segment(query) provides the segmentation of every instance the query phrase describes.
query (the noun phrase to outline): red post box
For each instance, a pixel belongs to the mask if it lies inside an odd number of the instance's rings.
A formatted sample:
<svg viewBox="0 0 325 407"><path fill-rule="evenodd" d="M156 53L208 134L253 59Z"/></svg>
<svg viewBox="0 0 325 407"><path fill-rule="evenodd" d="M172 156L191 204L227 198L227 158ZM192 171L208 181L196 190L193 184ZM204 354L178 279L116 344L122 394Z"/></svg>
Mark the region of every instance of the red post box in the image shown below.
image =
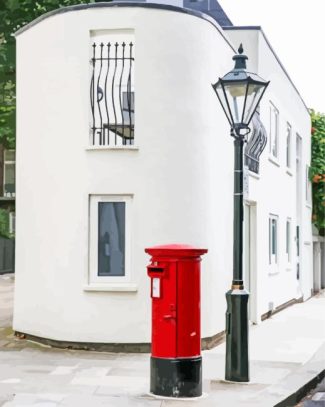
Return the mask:
<svg viewBox="0 0 325 407"><path fill-rule="evenodd" d="M152 344L150 390L153 394L170 397L197 397L202 395L202 369L201 346L200 317L200 267L201 255L207 252L207 249L201 249L185 245L178 245L174 244L148 248L144 251L152 256L151 263L146 267L151 281L152 315Z"/></svg>

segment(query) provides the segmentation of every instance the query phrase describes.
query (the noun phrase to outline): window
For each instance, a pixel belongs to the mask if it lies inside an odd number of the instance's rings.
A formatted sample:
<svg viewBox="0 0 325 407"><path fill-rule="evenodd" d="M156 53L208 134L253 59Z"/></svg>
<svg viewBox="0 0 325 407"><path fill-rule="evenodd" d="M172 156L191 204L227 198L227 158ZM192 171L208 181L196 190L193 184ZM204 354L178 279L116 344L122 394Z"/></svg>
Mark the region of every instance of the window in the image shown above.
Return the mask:
<svg viewBox="0 0 325 407"><path fill-rule="evenodd" d="M287 128L286 141L286 164L287 168L291 168L291 132L291 126L288 122L287 124Z"/></svg>
<svg viewBox="0 0 325 407"><path fill-rule="evenodd" d="M4 153L4 167L3 186L4 196L9 197L14 197L15 195L15 150L5 150Z"/></svg>
<svg viewBox="0 0 325 407"><path fill-rule="evenodd" d="M278 217L273 215L270 215L269 220L269 263L272 264L277 264L278 260Z"/></svg>
<svg viewBox="0 0 325 407"><path fill-rule="evenodd" d="M251 126L252 131L248 141L245 148L244 153L245 164L249 169L249 170L258 174L259 172L259 158L265 147L267 142L267 133L265 127L261 121L259 111L257 110L252 119Z"/></svg>
<svg viewBox="0 0 325 407"><path fill-rule="evenodd" d="M134 83L134 69L135 57L134 34L132 30L100 30L92 32L91 36L90 53L90 107L91 111L90 118L90 144L97 146L113 146L134 145L134 106L135 102Z"/></svg>
<svg viewBox="0 0 325 407"><path fill-rule="evenodd" d="M286 258L288 263L292 262L291 261L291 220L289 217L286 222Z"/></svg>
<svg viewBox="0 0 325 407"><path fill-rule="evenodd" d="M130 232L128 214L131 197L127 196L104 196L92 195L90 198L90 251L89 255L90 277L90 283L107 282L124 282L129 281L129 250Z"/></svg>
<svg viewBox="0 0 325 407"><path fill-rule="evenodd" d="M270 138L269 136L270 144L270 152L273 157L277 159L278 159L279 151L279 113L275 106L271 103L270 106Z"/></svg>
<svg viewBox="0 0 325 407"><path fill-rule="evenodd" d="M310 169L309 165L306 165L306 176L305 174L306 182L306 203L310 205L311 205L312 200L311 197L311 182L309 178L309 175Z"/></svg>

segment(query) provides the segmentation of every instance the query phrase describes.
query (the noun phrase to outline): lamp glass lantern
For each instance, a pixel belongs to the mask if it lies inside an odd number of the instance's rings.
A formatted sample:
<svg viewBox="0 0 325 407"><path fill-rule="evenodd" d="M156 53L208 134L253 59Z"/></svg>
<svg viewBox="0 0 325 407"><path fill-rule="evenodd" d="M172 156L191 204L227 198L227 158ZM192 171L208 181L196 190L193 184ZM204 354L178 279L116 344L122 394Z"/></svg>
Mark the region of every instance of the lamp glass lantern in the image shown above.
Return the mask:
<svg viewBox="0 0 325 407"><path fill-rule="evenodd" d="M254 73L248 72L246 69L246 64L247 56L242 54L243 52L242 44L237 51L240 53L234 56L235 66L232 71L229 72L221 78L219 78L218 82L212 85L217 95L222 107L231 126L233 128L237 130L242 128L247 129L261 99L269 83Z"/></svg>

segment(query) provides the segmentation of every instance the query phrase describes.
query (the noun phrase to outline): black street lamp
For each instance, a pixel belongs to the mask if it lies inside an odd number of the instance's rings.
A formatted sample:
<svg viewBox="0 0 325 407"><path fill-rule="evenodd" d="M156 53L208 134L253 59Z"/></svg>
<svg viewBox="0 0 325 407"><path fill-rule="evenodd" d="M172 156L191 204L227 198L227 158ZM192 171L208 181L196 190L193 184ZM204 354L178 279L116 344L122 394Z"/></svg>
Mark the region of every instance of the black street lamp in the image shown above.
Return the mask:
<svg viewBox="0 0 325 407"><path fill-rule="evenodd" d="M243 147L247 135L250 131L249 126L250 122L269 83L253 73L247 72L246 67L247 56L243 54L242 43L238 50L238 54L233 57L236 66L216 83L212 85L217 95L231 127L231 135L234 139L234 213L233 230L234 234L233 249L233 277L231 289L226 294L227 305L226 320L226 371L225 376L226 380L241 382L249 382L248 343L248 312L247 308L249 293L244 289L243 276L243 188Z"/></svg>

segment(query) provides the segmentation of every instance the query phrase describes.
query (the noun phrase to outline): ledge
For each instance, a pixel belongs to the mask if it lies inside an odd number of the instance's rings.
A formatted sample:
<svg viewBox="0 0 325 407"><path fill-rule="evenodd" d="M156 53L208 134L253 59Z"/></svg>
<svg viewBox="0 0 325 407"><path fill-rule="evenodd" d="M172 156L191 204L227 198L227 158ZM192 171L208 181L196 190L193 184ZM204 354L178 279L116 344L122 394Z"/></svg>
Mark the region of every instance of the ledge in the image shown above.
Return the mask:
<svg viewBox="0 0 325 407"><path fill-rule="evenodd" d="M102 352L133 353L151 353L151 343L116 343L94 342L83 342L59 340L42 337L37 336L19 331L15 331L14 335L21 340L27 340L35 342L41 345L47 345L56 348ZM201 350L208 350L213 348L221 343L225 341L225 332L223 331L209 337L201 338Z"/></svg>
<svg viewBox="0 0 325 407"><path fill-rule="evenodd" d="M83 286L83 290L85 291L106 292L137 292L138 290L138 285L133 283L109 283L105 284L88 284Z"/></svg>
<svg viewBox="0 0 325 407"><path fill-rule="evenodd" d="M139 150L139 146L135 145L125 145L123 146L89 146L84 149L87 151L93 151L93 150L97 151L102 150L102 151L113 150Z"/></svg>
<svg viewBox="0 0 325 407"><path fill-rule="evenodd" d="M293 173L291 169L287 167L286 169L286 173L290 176L293 176Z"/></svg>
<svg viewBox="0 0 325 407"><path fill-rule="evenodd" d="M278 167L280 167L280 163L279 162L275 157L271 156L270 157L269 155L268 160Z"/></svg>
<svg viewBox="0 0 325 407"><path fill-rule="evenodd" d="M251 175L251 177L256 179L259 180L260 178L260 174L255 173L249 170L248 173L250 177Z"/></svg>
<svg viewBox="0 0 325 407"><path fill-rule="evenodd" d="M275 269L268 271L268 275L270 276L274 276L280 273L279 267L278 266L276 270L273 270Z"/></svg>

